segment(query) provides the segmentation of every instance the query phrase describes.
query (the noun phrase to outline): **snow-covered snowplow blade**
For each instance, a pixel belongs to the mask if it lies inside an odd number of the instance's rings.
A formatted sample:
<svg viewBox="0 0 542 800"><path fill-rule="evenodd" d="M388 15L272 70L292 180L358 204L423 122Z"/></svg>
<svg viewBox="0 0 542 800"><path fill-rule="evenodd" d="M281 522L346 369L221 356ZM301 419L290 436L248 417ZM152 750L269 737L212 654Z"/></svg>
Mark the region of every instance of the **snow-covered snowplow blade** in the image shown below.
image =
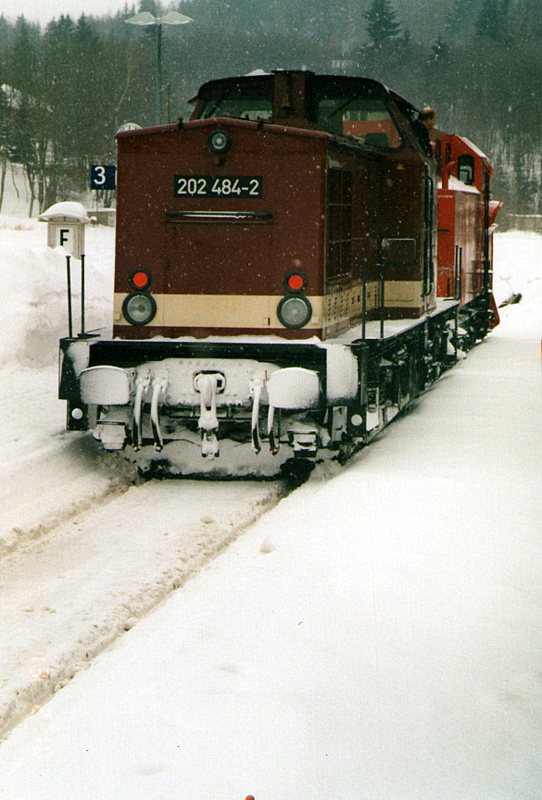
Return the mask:
<svg viewBox="0 0 542 800"><path fill-rule="evenodd" d="M90 429L105 450L122 450L141 467L160 464L167 471L177 474L211 473L273 475L288 458L315 459L320 452L336 448L347 432L347 413L334 417L330 409L347 406L359 410L359 358L349 346L299 343L181 341L177 340L126 341L87 337L61 340L60 397L68 401L68 428L76 431Z"/></svg>

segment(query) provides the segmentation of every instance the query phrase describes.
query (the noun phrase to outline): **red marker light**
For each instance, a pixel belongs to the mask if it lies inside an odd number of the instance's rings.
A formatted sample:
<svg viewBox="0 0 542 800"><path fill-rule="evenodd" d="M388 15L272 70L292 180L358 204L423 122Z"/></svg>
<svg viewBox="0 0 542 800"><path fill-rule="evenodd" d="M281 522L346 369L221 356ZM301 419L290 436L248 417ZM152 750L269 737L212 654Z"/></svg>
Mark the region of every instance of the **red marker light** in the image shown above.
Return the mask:
<svg viewBox="0 0 542 800"><path fill-rule="evenodd" d="M133 288L137 290L142 290L148 287L150 283L150 275L146 271L142 270L137 270L132 274L130 278L130 282Z"/></svg>
<svg viewBox="0 0 542 800"><path fill-rule="evenodd" d="M302 290L304 287L306 282L304 276L298 273L292 273L287 276L286 282L288 290L297 292Z"/></svg>

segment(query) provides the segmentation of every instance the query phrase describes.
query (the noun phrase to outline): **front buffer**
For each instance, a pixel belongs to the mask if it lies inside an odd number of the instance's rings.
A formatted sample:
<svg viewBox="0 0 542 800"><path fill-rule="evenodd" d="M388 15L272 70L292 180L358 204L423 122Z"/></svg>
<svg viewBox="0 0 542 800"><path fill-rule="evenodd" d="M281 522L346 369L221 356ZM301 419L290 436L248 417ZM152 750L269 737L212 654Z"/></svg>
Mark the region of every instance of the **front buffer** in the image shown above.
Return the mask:
<svg viewBox="0 0 542 800"><path fill-rule="evenodd" d="M150 340L127 341L88 336L61 340L60 398L68 401L67 426L69 430L91 430L105 451L123 451L141 472L166 475L249 476L272 477L283 471L290 472L294 461L299 474L318 458L331 457L354 438L363 439L365 411L361 388L365 345L325 344L316 339L309 343L261 340L242 341Z"/></svg>

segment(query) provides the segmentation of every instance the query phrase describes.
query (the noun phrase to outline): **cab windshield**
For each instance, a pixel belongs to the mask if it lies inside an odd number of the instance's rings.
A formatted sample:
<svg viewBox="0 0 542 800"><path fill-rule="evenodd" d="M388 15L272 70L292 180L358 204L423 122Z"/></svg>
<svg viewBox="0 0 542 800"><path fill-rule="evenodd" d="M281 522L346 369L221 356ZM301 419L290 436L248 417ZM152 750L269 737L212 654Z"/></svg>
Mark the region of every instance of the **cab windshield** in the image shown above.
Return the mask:
<svg viewBox="0 0 542 800"><path fill-rule="evenodd" d="M398 149L403 145L401 134L389 110L386 97L382 93L382 87L371 81L328 76L320 77L307 73L304 96L288 97L288 86L281 88L295 113L296 125L303 116L308 127L330 132L337 135L350 137L363 144L383 150ZM273 91L277 91L276 80L271 75L264 78L217 81L207 84L199 101L196 113L198 118L231 117L240 119L272 121L274 108ZM275 99L275 114L282 108L282 96Z"/></svg>
<svg viewBox="0 0 542 800"><path fill-rule="evenodd" d="M206 98L199 114L199 118L221 117L225 116L243 119L257 120L261 119L268 120L272 114L272 85L267 92L263 86L253 87L258 91L250 91L248 87L242 87L234 85L226 88L218 89L216 94Z"/></svg>
<svg viewBox="0 0 542 800"><path fill-rule="evenodd" d="M401 136L395 124L383 98L360 95L347 96L325 95L317 98L316 109L316 118L318 127L336 134L350 136L355 138L368 145L384 149L397 149L402 145Z"/></svg>

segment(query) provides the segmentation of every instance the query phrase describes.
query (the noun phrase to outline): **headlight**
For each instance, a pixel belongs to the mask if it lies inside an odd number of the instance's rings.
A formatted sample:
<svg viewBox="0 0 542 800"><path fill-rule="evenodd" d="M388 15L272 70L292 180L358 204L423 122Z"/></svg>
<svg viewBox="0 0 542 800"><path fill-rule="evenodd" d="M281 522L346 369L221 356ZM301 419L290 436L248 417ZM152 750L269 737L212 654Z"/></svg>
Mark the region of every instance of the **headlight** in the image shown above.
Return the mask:
<svg viewBox="0 0 542 800"><path fill-rule="evenodd" d="M306 325L312 317L312 308L310 302L303 296L295 295L282 298L278 306L277 313L280 322L286 327L292 329L297 329Z"/></svg>
<svg viewBox="0 0 542 800"><path fill-rule="evenodd" d="M135 326L142 326L148 324L154 317L156 313L156 303L153 297L145 293L134 293L126 297L122 307L122 311L125 318L129 323Z"/></svg>
<svg viewBox="0 0 542 800"><path fill-rule="evenodd" d="M212 153L220 155L224 153L229 149L230 143L230 138L228 134L221 130L215 130L208 136L208 146Z"/></svg>

